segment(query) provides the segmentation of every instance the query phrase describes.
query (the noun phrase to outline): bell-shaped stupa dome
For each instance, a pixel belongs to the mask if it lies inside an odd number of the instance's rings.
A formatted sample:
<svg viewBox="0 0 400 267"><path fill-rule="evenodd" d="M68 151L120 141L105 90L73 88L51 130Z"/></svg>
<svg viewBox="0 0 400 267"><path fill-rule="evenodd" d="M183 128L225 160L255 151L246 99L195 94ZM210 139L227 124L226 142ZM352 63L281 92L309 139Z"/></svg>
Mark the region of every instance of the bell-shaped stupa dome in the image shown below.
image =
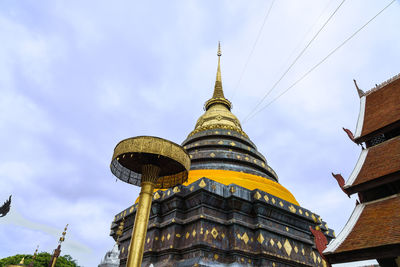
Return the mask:
<svg viewBox="0 0 400 267"><path fill-rule="evenodd" d="M274 170L269 166L266 159L257 149L255 145L244 131L238 118L231 112L232 106L231 102L225 98L222 85L220 61L221 54L220 45L218 46L218 63L217 72L213 95L205 104L205 113L198 119L194 129L182 144L189 154L191 159L191 170L189 173L189 184L203 177L209 178L224 184L235 184L251 190L255 189L259 189L298 205L297 201L291 193L278 182L278 177Z"/></svg>

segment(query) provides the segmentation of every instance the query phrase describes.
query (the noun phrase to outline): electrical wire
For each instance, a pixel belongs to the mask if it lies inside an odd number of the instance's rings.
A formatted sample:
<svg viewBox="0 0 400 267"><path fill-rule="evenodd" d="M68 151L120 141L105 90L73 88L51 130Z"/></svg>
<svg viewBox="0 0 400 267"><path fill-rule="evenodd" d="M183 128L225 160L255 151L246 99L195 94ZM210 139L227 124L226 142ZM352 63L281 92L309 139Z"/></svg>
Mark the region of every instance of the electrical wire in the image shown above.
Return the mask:
<svg viewBox="0 0 400 267"><path fill-rule="evenodd" d="M243 124L247 122L257 114L264 110L266 108L270 105L287 92L301 81L324 62L333 54L348 42L371 22L383 12L391 5L397 0L394 0L391 2L380 11L374 16L355 32L346 39L337 47L333 50L325 57L315 65L302 76L286 89L280 94L259 110L256 112L250 117L249 116L247 120L243 121Z"/></svg>
<svg viewBox="0 0 400 267"><path fill-rule="evenodd" d="M276 0L272 0L271 4L267 10L263 20L263 22L260 28L255 41L249 54L247 58L243 69L239 77L239 79L234 89L234 91L232 95L232 102L236 94L238 88L240 84L246 70L249 62L251 58L257 44L259 40L264 27L266 22L268 19L273 5L275 1Z"/></svg>
<svg viewBox="0 0 400 267"><path fill-rule="evenodd" d="M297 50L298 50L310 33L315 27L320 20L321 18L326 12L328 8L332 3L332 2L336 0L330 0L325 6L322 11L318 17L312 25L303 36L296 46L292 51L285 61L281 69L283 69L283 66L287 65L289 63L289 59L291 59Z"/></svg>
<svg viewBox="0 0 400 267"><path fill-rule="evenodd" d="M269 90L255 106L251 111L244 119L245 122L250 116L251 118L252 114L252 113L256 112L258 107L259 107L268 96L292 68L310 46L315 39L317 38L320 33L325 27L337 12L344 3L347 0L342 0L342 1L339 5L329 17L321 27L318 31L308 43L294 60L291 64L281 76Z"/></svg>

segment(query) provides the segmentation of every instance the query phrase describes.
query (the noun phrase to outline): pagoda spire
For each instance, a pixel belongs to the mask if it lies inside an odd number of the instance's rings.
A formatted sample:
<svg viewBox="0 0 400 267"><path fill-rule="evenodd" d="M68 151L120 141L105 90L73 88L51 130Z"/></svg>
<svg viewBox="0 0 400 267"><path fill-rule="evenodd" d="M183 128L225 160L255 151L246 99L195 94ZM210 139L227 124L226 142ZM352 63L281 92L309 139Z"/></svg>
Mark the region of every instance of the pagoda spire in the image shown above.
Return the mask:
<svg viewBox="0 0 400 267"><path fill-rule="evenodd" d="M62 235L59 240L59 243L56 249L55 249L51 259L49 263L49 267L54 267L56 263L57 259L60 255L61 251L61 243L65 241L65 237L68 226L68 224L67 224L63 231Z"/></svg>
<svg viewBox="0 0 400 267"><path fill-rule="evenodd" d="M220 41L218 44L218 50L217 54L218 58L218 64L217 69L216 80L214 89L213 98L224 98L224 96L222 86L222 82L220 64L220 59L222 54L221 51Z"/></svg>
<svg viewBox="0 0 400 267"><path fill-rule="evenodd" d="M28 266L29 267L33 267L34 266L34 262L37 256L39 245L38 245L33 255L32 260Z"/></svg>
<svg viewBox="0 0 400 267"><path fill-rule="evenodd" d="M225 98L223 91L221 74L220 59L222 54L221 51L221 46L219 41L218 46L218 52L217 50L218 62L216 78L213 95L211 99L208 100L205 104L205 109L207 110L214 104L221 104L225 105L230 111L232 105L230 101Z"/></svg>

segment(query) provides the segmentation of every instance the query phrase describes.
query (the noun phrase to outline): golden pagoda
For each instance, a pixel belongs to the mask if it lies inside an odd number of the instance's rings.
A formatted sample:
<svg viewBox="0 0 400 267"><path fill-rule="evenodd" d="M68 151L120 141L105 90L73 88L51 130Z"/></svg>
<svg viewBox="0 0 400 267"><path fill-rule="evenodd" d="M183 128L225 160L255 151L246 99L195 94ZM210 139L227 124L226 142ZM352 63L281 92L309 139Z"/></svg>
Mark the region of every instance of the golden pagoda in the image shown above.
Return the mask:
<svg viewBox="0 0 400 267"><path fill-rule="evenodd" d="M267 161L243 130L239 120L231 111L233 105L224 95L221 74L221 50L219 44L217 72L213 95L205 104L205 112L197 121L194 129L182 144L189 155L191 164L187 182L166 190L159 190L154 193L149 222L145 242L142 266L220 266L224 264L238 266L325 266L326 262L317 247L316 242L319 233L327 242L334 237L333 230L328 228L325 222L316 214L301 206L290 192L280 184L276 172L269 166ZM116 214L111 227L111 237L119 240L120 258L120 266L126 265L132 229L137 209L137 203ZM117 232L120 221L125 221L122 235L118 238Z"/></svg>

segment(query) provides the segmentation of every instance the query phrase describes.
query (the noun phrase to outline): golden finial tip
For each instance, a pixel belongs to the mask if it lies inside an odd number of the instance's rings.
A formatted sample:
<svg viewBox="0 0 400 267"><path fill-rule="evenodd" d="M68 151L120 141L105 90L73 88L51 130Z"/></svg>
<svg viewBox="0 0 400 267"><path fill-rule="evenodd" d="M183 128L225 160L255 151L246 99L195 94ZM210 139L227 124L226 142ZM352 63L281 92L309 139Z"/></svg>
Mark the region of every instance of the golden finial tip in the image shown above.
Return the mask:
<svg viewBox="0 0 400 267"><path fill-rule="evenodd" d="M220 40L218 43L218 50L217 55L220 57L222 55L221 51Z"/></svg>

